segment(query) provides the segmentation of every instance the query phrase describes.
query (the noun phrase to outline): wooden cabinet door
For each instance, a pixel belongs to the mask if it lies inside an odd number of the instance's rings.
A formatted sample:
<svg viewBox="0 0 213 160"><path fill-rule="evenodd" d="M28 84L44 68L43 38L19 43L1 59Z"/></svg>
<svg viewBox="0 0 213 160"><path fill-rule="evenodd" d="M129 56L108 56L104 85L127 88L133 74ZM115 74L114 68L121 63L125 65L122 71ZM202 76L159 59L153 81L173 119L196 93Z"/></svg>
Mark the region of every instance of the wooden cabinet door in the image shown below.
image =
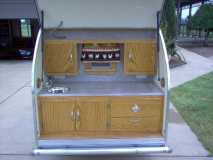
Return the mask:
<svg viewBox="0 0 213 160"><path fill-rule="evenodd" d="M52 134L56 136L68 132L72 131L75 129L75 125L74 112L75 103L74 99L70 98L65 98L57 97L59 98L53 97L40 97L39 100L39 117L40 125L41 135L50 135Z"/></svg>
<svg viewBox="0 0 213 160"><path fill-rule="evenodd" d="M107 113L106 98L98 97L79 97L77 101L76 109L75 111L77 115L76 116L76 130L79 131L102 131L106 130L107 124Z"/></svg>
<svg viewBox="0 0 213 160"><path fill-rule="evenodd" d="M156 50L155 43L152 41L133 41L131 42L127 42L125 43L124 52L124 72L129 75L137 75L146 74L150 75L154 74L155 70L155 54Z"/></svg>
<svg viewBox="0 0 213 160"><path fill-rule="evenodd" d="M72 75L77 73L78 66L77 51L77 44L74 42L66 40L47 40L46 42L45 40L44 50L45 54L44 59L44 65L46 74L51 75Z"/></svg>

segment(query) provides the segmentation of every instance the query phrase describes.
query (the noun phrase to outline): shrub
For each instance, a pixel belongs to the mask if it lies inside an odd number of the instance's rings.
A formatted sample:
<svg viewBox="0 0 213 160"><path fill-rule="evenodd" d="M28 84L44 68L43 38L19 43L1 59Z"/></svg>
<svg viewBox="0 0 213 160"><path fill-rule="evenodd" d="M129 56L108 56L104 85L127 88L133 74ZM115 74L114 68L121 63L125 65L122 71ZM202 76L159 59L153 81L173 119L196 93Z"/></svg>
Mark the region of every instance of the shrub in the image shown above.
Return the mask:
<svg viewBox="0 0 213 160"><path fill-rule="evenodd" d="M164 35L167 48L169 54L171 55L175 55L176 53L175 47L176 31L176 16L175 12L176 8L175 4L175 0L165 0L165 1L162 12L161 27L162 31Z"/></svg>

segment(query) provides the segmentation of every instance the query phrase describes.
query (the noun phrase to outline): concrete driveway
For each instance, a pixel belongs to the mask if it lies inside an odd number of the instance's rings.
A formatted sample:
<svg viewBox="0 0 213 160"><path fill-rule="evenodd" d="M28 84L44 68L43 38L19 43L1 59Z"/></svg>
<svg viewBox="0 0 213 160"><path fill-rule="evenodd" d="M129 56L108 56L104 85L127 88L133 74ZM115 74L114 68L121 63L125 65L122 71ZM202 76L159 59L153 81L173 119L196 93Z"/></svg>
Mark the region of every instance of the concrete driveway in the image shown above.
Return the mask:
<svg viewBox="0 0 213 160"><path fill-rule="evenodd" d="M56 156L36 156L36 157L31 154L34 146L33 123L32 111L31 96L31 88L30 84L31 78L31 61L0 61L0 159L5 160L28 160L35 159L48 160L77 159L81 160L86 159L108 159L112 160L123 159L138 159L153 160L157 159L168 160L174 160L178 159L187 160L197 159L195 160L212 159L208 157L208 153L203 147L194 134L175 109L174 107L170 107L170 118L169 129L168 142L169 146L173 149L173 153L169 154L158 154L135 156L107 156L97 157L93 156L87 157Z"/></svg>
<svg viewBox="0 0 213 160"><path fill-rule="evenodd" d="M192 46L194 47L183 47L192 52L194 52L200 55L201 56L205 57L211 60L213 60L213 46L207 46L209 47L201 46L196 47Z"/></svg>

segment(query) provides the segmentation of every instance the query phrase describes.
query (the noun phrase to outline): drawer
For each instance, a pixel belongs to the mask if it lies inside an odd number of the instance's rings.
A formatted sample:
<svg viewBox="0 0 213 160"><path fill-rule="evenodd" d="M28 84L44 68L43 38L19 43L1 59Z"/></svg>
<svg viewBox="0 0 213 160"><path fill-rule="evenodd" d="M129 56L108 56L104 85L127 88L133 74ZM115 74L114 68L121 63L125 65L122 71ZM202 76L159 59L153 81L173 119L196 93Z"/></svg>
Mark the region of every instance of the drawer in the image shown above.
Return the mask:
<svg viewBox="0 0 213 160"><path fill-rule="evenodd" d="M160 116L162 115L163 107L163 97L120 97L116 98L112 98L111 101L111 117L130 117L132 116L137 117L146 116L144 117L155 116Z"/></svg>
<svg viewBox="0 0 213 160"><path fill-rule="evenodd" d="M111 130L116 131L137 131L145 133L159 133L161 132L162 124L162 118L160 117L150 117L146 118L132 117L123 117L121 118L112 118L111 121Z"/></svg>

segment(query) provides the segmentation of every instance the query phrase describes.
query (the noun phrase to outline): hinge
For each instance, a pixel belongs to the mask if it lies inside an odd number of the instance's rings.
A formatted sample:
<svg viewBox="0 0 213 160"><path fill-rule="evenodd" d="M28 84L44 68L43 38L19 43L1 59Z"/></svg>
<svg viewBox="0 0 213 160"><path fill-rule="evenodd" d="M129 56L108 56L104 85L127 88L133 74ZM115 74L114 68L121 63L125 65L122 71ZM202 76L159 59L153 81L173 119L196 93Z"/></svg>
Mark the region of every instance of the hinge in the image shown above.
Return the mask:
<svg viewBox="0 0 213 160"><path fill-rule="evenodd" d="M165 88L165 78L161 78L160 81L161 87L164 88Z"/></svg>
<svg viewBox="0 0 213 160"><path fill-rule="evenodd" d="M37 137L40 137L40 131L37 129L36 131Z"/></svg>
<svg viewBox="0 0 213 160"><path fill-rule="evenodd" d="M40 88L42 84L42 80L39 78L37 78L36 81L36 87L39 88Z"/></svg>

